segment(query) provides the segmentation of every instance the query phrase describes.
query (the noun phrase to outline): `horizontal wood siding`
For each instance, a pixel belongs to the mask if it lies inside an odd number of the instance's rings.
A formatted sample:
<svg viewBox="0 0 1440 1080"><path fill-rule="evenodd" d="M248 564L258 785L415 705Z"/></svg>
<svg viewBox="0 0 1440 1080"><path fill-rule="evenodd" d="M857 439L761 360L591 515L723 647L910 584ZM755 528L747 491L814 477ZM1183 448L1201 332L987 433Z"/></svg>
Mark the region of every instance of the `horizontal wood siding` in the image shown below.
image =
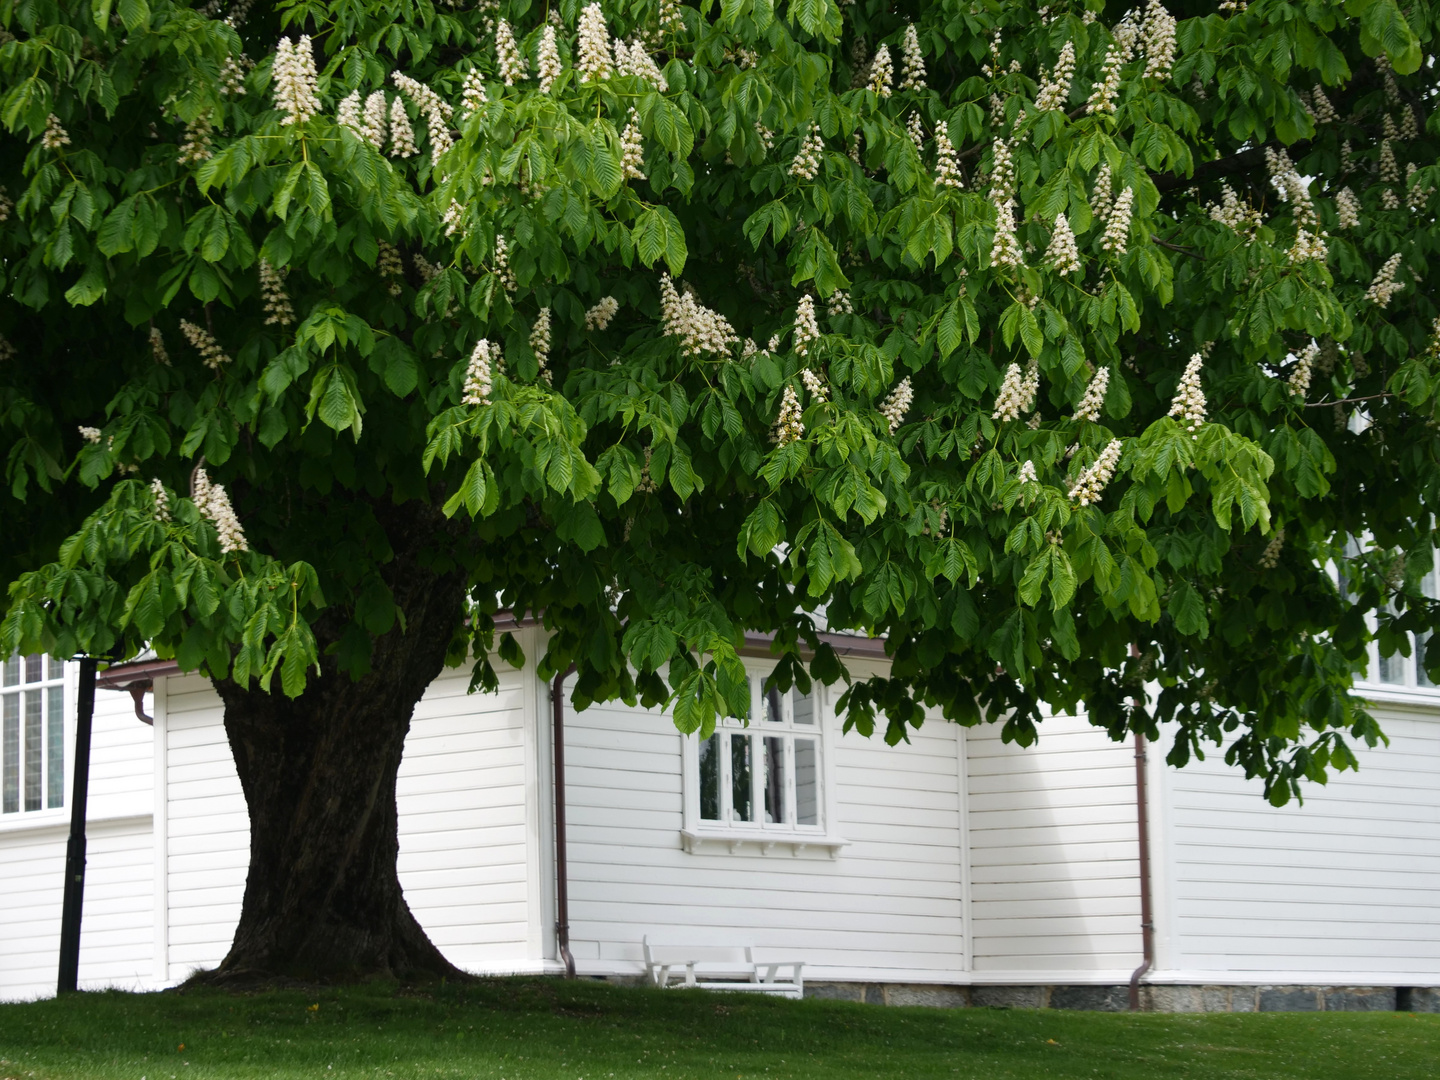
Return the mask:
<svg viewBox="0 0 1440 1080"><path fill-rule="evenodd" d="M1333 775L1327 786L1305 785L1305 802L1275 809L1262 798L1260 781L1247 781L1216 752L1179 770L1165 770L1169 888L1173 897L1166 967L1188 978L1212 972L1269 982L1323 981L1391 985L1440 985L1440 715L1374 707L1373 711L1392 742L1388 748L1357 749L1360 771Z"/></svg>
<svg viewBox="0 0 1440 1080"><path fill-rule="evenodd" d="M1133 750L1130 744L1117 744L1082 718L1055 716L1041 723L1039 743L1027 749L1002 742L998 726L972 728L966 735L972 896L971 905L975 981L1073 978L1079 981L1106 981L1127 975L1140 959L1137 826Z"/></svg>
<svg viewBox="0 0 1440 1080"><path fill-rule="evenodd" d="M527 832L525 818L526 756L525 673L497 663L500 687L497 694L467 694L469 668L444 673L429 689L416 710L400 767L398 789L401 882L411 909L433 941L452 962L464 968L491 970L520 969L528 959Z"/></svg>
<svg viewBox="0 0 1440 1080"><path fill-rule="evenodd" d="M958 729L936 719L914 734L910 746L887 747L882 740L850 735L833 739L836 818L832 832L850 842L834 860L814 850L795 856L789 849L685 852L682 848L682 737L665 713L614 704L569 714L566 719L572 948L582 973L633 973L641 970L641 937L676 943L755 946L766 952L807 962L806 978L862 978L949 981L964 970Z"/></svg>
<svg viewBox="0 0 1440 1080"><path fill-rule="evenodd" d="M150 821L144 818L91 823L89 827L79 977L83 989L111 988L138 989L152 985L153 965L152 935L154 883ZM53 995L56 984L66 836L64 825L0 834L0 867L4 868L3 918L0 922L0 1001Z"/></svg>

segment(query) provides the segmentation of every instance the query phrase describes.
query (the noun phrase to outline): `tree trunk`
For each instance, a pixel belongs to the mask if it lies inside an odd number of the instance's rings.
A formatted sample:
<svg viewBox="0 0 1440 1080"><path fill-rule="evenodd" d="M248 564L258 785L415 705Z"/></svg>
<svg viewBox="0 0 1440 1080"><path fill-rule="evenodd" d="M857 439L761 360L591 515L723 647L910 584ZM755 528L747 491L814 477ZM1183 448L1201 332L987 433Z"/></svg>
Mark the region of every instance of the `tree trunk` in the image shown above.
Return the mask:
<svg viewBox="0 0 1440 1080"><path fill-rule="evenodd" d="M464 977L430 941L405 902L397 872L396 777L414 706L440 671L451 639L463 615L461 578L428 570L412 553L399 553L385 575L404 620L375 640L371 672L356 682L327 656L299 699L287 699L277 687L269 693L223 680L215 684L224 704L224 723L250 813L251 858L240 920L230 952L217 970L196 977L202 982L229 983L283 978L341 980L367 977ZM321 650L345 622L326 613L315 627Z"/></svg>

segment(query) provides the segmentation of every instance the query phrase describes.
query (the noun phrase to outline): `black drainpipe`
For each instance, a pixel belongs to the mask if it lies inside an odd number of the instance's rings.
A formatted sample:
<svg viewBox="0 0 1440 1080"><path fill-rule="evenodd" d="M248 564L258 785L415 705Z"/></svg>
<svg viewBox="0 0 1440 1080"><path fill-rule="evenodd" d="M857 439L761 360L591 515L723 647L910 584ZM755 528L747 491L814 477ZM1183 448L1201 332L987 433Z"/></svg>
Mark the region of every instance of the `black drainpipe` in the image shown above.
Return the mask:
<svg viewBox="0 0 1440 1080"><path fill-rule="evenodd" d="M1129 1006L1131 1011L1138 1011L1140 1007L1139 980L1152 968L1154 956L1154 928L1150 882L1150 859L1146 770L1146 740L1139 731L1135 735L1136 789L1139 854L1139 884L1141 908L1142 948L1142 962L1131 975L1129 983Z"/></svg>
<svg viewBox="0 0 1440 1080"><path fill-rule="evenodd" d="M76 991L78 987L78 968L87 843L86 828L91 741L98 661L92 657L82 657L80 661L77 703L77 718L71 808L71 823L67 846L63 892L57 987L57 994Z"/></svg>
<svg viewBox="0 0 1440 1080"><path fill-rule="evenodd" d="M565 671L556 675L552 687L554 779L557 923L557 950L564 965L566 979L574 979L576 974L575 962L569 948L568 880L564 745L564 712L563 683L566 676L575 670L573 665Z"/></svg>

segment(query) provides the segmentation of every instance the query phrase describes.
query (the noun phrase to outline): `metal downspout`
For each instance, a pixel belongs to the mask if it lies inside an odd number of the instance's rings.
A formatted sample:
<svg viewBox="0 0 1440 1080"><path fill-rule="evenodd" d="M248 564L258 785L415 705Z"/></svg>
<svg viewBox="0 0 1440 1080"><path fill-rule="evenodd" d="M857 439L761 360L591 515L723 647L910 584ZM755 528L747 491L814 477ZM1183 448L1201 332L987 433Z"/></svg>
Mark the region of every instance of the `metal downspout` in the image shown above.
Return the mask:
<svg viewBox="0 0 1440 1080"><path fill-rule="evenodd" d="M569 948L568 878L564 745L564 712L563 683L566 676L575 670L573 664L569 669L556 675L552 687L552 717L553 771L555 824L556 888L557 912L556 930L558 954L564 965L566 979L574 979L576 974L575 962Z"/></svg>
<svg viewBox="0 0 1440 1080"><path fill-rule="evenodd" d="M62 897L61 927L57 985L57 994L77 991L78 970L86 858L86 823L94 705L98 662L95 657L81 657L79 668L76 733L72 785L70 833L68 837Z"/></svg>
<svg viewBox="0 0 1440 1080"><path fill-rule="evenodd" d="M1154 959L1154 928L1150 880L1150 856L1146 764L1146 739L1137 731L1135 738L1136 786L1139 859L1139 882L1141 909L1142 947L1142 962L1132 973L1129 983L1129 1009L1137 1012L1140 1008L1139 986L1141 978L1152 968Z"/></svg>

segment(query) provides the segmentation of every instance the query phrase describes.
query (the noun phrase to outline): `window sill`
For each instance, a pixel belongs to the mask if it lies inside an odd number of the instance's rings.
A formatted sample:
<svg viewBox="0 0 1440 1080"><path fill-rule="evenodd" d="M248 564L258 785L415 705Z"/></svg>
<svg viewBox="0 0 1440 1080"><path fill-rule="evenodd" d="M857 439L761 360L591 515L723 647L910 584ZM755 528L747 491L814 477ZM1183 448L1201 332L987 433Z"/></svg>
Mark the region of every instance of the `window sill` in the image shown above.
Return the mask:
<svg viewBox="0 0 1440 1080"><path fill-rule="evenodd" d="M837 837L819 834L778 831L765 831L743 832L727 830L703 830L681 829L682 848L688 853L756 853L768 855L777 850L795 856L806 854L826 854L833 860L849 842Z"/></svg>
<svg viewBox="0 0 1440 1080"><path fill-rule="evenodd" d="M1363 683L1357 682L1354 686L1352 694L1368 702L1402 704L1433 707L1440 706L1440 688L1408 686L1404 685L1367 682Z"/></svg>

